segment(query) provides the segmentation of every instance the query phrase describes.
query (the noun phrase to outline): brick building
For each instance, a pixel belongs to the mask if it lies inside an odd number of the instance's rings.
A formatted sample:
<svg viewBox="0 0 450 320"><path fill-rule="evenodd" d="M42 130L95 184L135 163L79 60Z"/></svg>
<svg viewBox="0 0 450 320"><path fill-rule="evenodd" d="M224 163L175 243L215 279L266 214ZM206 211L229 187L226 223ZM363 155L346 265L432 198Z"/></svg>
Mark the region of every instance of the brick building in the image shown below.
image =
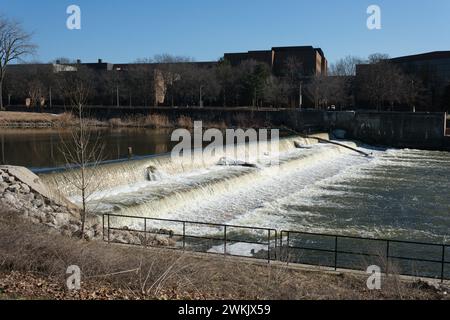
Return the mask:
<svg viewBox="0 0 450 320"><path fill-rule="evenodd" d="M291 47L274 47L270 50L260 51L249 51L245 53L227 53L224 55L224 59L230 62L234 67L246 60L254 60L258 62L265 63L269 65L273 73L277 75L281 75L285 69L289 60L293 60L302 65L303 72L303 76L327 75L328 63L323 51L319 48L315 48L311 46L295 46Z"/></svg>

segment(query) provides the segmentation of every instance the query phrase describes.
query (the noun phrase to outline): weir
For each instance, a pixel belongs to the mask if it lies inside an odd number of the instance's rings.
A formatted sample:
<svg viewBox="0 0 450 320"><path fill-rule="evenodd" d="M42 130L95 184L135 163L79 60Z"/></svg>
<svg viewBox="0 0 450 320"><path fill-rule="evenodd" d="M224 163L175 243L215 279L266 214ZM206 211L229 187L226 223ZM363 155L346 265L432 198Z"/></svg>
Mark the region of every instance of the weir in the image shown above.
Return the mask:
<svg viewBox="0 0 450 320"><path fill-rule="evenodd" d="M88 206L100 214L109 213L149 217L165 217L194 204L207 203L209 199L240 190L246 193L253 192L262 185L271 185L273 179L283 174L288 175L290 171L309 167L319 162L346 154L344 144L326 147L317 143L322 138L296 136L280 140L275 151L269 143L269 152L259 159L251 154L252 147L257 149L259 142L252 142L235 146L237 153L248 156L248 158L226 158L226 152L207 155L199 159L172 159L168 154L158 157L105 164L89 170L98 177L99 183L96 190L92 190ZM68 176L77 174L70 172L55 172L41 175L41 179L65 196L75 202L80 202L76 188L65 182ZM247 203L226 214L213 217L213 221L222 221L242 212L251 203ZM299 150L294 146L299 140L311 149ZM346 146L355 145L348 141Z"/></svg>
<svg viewBox="0 0 450 320"><path fill-rule="evenodd" d="M230 226L251 226L280 230L296 230L309 233L354 235L390 239L409 239L423 241L442 242L449 230L443 214L448 211L448 180L435 178L449 175L450 161L447 152L426 152L418 150L370 149L366 146L360 147L361 153L356 153L357 145L349 141L339 141L339 145L328 143L318 143L322 140L330 141L328 135L295 136L281 139L277 152L258 159L223 158L225 153L212 154L196 161L173 160L170 155L104 164L96 169L102 183L89 199L88 207L97 213L124 217L120 226L139 230L143 228L140 218L161 219L152 228L176 231L173 224L161 221L197 221ZM76 191L63 181L61 172L41 174L41 179L57 188L73 202L78 202ZM195 236L215 236L218 230L191 224L189 231ZM227 249L248 255L256 248L238 243ZM241 230L235 236L249 237L259 243L254 234ZM430 203L426 216L418 208L423 203ZM240 151L247 150L248 144L235 146ZM220 253L218 245L206 249ZM429 224L434 218L444 222ZM416 177L418 172L423 173L420 180ZM364 154L374 154L367 158Z"/></svg>
<svg viewBox="0 0 450 320"><path fill-rule="evenodd" d="M301 137L308 139L317 139L319 142L333 144L341 147L346 148L367 157L371 156L371 154L367 153L356 148L350 146L343 143L340 143L336 141L333 141L319 137L309 135L305 135L298 132L294 130L287 128L283 128L283 130L289 131L300 136Z"/></svg>

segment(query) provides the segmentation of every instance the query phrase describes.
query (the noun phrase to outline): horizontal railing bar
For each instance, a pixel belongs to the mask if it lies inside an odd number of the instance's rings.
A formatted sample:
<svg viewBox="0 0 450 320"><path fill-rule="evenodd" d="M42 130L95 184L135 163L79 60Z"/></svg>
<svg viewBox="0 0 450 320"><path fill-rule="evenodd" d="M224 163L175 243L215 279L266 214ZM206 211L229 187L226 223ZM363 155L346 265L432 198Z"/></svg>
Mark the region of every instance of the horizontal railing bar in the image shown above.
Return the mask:
<svg viewBox="0 0 450 320"><path fill-rule="evenodd" d="M229 239L227 236L227 239L223 238L218 239L216 238L210 238L201 236L185 235L186 238L202 239L209 240L214 240L227 241L227 243L233 242L237 242L251 244L257 244L267 246L271 244L272 243L262 242L256 242L244 240L239 240Z"/></svg>
<svg viewBox="0 0 450 320"><path fill-rule="evenodd" d="M433 263L437 263L441 264L444 262L440 260L437 260L423 259L415 258L405 257L389 256L389 259L391 259L405 260L412 261L424 262Z"/></svg>
<svg viewBox="0 0 450 320"><path fill-rule="evenodd" d="M157 233L149 231L140 230L132 229L124 229L112 227L110 227L110 230L128 232L144 233L152 235L169 235L165 233ZM252 244L257 244L267 246L273 244L270 242L261 242L233 239L227 238L227 242L238 242ZM185 235L185 238L193 238L207 240L212 240L223 241L226 239L222 238L218 238L202 236L189 235ZM183 235L181 234L177 234L173 233L172 237L183 237Z"/></svg>
<svg viewBox="0 0 450 320"><path fill-rule="evenodd" d="M295 249L302 250L313 251L326 252L331 253L335 253L335 251L330 249L311 248L307 247L286 247L284 248ZM282 246L281 249L283 248Z"/></svg>
<svg viewBox="0 0 450 320"><path fill-rule="evenodd" d="M313 233L294 231L290 231L284 230L280 232L282 233L280 234L293 234L306 235L317 236L334 238L336 237L344 239L366 240L371 241L388 242L386 241L397 243L414 244L418 245L431 246L438 246L440 247L445 246L446 248L450 247L450 245L433 243L421 242L402 240L380 239L381 238L369 238L352 236L338 235L334 235L318 233Z"/></svg>
<svg viewBox="0 0 450 320"><path fill-rule="evenodd" d="M125 218L141 220L152 220L156 221L169 222L184 223L191 224L208 226L223 227L235 228L246 229L254 230L267 231L276 231L278 230L267 228L255 227L243 226L224 224L211 223L203 222L199 222L184 220L175 220L171 219L155 218L142 217L132 216L121 215L109 214L103 214L106 216L121 218Z"/></svg>
<svg viewBox="0 0 450 320"><path fill-rule="evenodd" d="M360 253L344 251L337 251L329 249L312 248L308 247L294 247L290 246L292 247L285 247L291 249L303 250L314 251L323 252L334 253L351 255L360 256L377 257L381 257L381 256L377 254L365 253ZM283 248L282 246L281 249Z"/></svg>

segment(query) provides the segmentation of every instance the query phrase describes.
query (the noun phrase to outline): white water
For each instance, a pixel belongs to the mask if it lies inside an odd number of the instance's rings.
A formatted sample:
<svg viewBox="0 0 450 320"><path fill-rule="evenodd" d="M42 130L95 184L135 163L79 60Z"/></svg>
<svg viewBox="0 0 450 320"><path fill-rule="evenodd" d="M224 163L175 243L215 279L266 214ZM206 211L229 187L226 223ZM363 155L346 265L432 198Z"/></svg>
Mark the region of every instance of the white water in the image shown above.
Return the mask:
<svg viewBox="0 0 450 320"><path fill-rule="evenodd" d="M219 165L222 154L193 163L172 162L168 157L164 157L103 166L99 170L102 182L101 190L92 195L89 206L99 213L103 213L248 226L273 228L279 230L290 230L410 239L445 240L450 223L450 200L448 194L450 187L447 177L450 173L450 159L448 153L410 150L361 150L373 153L373 157L364 157L345 148L298 138L283 139L278 153L272 153L253 167L234 165ZM75 201L79 201L73 190L65 184L60 190ZM59 181L60 175L49 175L42 177L49 182ZM295 149L294 140L309 148ZM166 224L158 224L175 230L180 227ZM148 166L155 168L149 181ZM280 167L273 165L275 157L280 159ZM196 232L216 232L214 228L203 231L197 228ZM227 159L228 164L235 162L243 159ZM224 250L216 247L211 249L217 251Z"/></svg>

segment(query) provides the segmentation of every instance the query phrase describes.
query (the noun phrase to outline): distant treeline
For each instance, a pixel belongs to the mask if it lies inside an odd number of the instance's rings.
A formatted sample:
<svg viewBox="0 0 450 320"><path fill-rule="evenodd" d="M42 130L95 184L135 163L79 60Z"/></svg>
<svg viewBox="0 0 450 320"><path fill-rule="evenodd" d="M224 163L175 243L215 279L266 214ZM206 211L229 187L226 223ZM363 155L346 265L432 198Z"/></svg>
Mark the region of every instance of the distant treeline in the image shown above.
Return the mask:
<svg viewBox="0 0 450 320"><path fill-rule="evenodd" d="M22 105L27 103L31 106L71 105L67 93L71 86L71 81L85 81L89 89L88 96L88 104L107 106L197 106L201 105L208 106L233 107L244 106L283 108L291 108L298 107L324 109L351 109L357 106L380 110L419 110L434 111L445 110L445 102L450 100L450 86L440 93L430 81L424 81L420 75L406 73L398 66L390 62L386 55L374 54L366 60L350 57L340 60L330 67L328 75L304 75L302 63L293 58L287 60L281 73L274 74L269 65L252 60L243 61L239 66L233 66L223 59L215 63L197 63L188 58L163 55L150 59L144 59L110 70L99 68L99 64L83 64L61 59L52 64L34 64L10 66L4 84L4 100L11 105ZM364 67L356 68L363 63Z"/></svg>

